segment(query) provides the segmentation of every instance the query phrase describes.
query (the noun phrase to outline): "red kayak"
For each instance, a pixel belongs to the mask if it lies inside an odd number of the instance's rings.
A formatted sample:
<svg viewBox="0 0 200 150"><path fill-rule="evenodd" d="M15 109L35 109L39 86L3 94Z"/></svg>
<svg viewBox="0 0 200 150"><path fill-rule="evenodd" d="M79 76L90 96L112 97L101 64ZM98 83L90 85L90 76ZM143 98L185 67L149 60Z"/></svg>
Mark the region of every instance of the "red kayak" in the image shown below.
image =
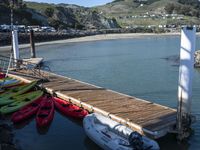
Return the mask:
<svg viewBox="0 0 200 150"><path fill-rule="evenodd" d="M88 113L87 111L75 105L71 104L71 103L61 99L54 97L53 100L54 98L54 103L56 108L63 114L67 116L71 116L75 118L84 118Z"/></svg>
<svg viewBox="0 0 200 150"><path fill-rule="evenodd" d="M5 77L6 75L2 73L0 73L0 79L6 78Z"/></svg>
<svg viewBox="0 0 200 150"><path fill-rule="evenodd" d="M43 100L41 101L39 109L36 116L36 122L38 127L44 127L49 125L53 119L54 115L54 105L53 98L49 96L48 96Z"/></svg>
<svg viewBox="0 0 200 150"><path fill-rule="evenodd" d="M25 120L36 114L39 108L40 104L41 101L47 98L43 96L44 97L41 97L33 102L27 105L18 111L13 114L11 118L11 120L15 123L17 123Z"/></svg>

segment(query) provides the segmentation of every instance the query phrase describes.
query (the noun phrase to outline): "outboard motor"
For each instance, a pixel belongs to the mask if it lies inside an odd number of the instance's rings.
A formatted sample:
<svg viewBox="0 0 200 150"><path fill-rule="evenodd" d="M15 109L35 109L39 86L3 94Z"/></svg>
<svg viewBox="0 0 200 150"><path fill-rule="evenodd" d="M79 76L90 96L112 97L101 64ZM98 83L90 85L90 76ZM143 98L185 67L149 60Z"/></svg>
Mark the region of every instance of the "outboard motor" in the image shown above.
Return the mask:
<svg viewBox="0 0 200 150"><path fill-rule="evenodd" d="M131 133L128 139L129 143L133 148L135 150L143 150L143 140L142 135L135 131Z"/></svg>

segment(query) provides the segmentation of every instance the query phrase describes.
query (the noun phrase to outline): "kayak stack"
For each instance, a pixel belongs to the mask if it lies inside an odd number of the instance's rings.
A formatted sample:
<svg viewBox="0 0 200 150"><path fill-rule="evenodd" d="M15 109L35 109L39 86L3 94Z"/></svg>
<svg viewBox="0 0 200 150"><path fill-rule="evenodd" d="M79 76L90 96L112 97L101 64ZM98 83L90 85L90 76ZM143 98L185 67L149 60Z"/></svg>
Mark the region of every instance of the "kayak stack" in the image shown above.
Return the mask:
<svg viewBox="0 0 200 150"><path fill-rule="evenodd" d="M87 111L71 103L56 97L54 97L48 94L46 94L41 90L36 90L39 88L35 88L37 84L37 80L27 84L22 83L22 82L12 78L8 77L5 77L0 79L0 84L2 88L2 93L0 93L0 114L4 115L13 113L11 117L11 121L14 123L19 123L25 121L30 118L30 117L35 116L36 125L39 127L47 127L52 121L54 117L54 114L55 108L61 113L66 116L75 118L80 119L84 118L88 113ZM21 84L16 84L16 83L20 83Z"/></svg>

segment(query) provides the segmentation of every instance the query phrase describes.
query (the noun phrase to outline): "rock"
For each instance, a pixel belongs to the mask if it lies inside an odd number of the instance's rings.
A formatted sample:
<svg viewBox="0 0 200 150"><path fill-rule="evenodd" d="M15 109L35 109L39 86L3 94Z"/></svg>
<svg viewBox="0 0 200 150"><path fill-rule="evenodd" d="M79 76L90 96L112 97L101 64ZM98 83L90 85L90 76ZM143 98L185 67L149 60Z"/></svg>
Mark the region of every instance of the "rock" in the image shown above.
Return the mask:
<svg viewBox="0 0 200 150"><path fill-rule="evenodd" d="M17 149L14 145L10 144L0 144L0 150L17 150Z"/></svg>
<svg viewBox="0 0 200 150"><path fill-rule="evenodd" d="M1 126L0 124L0 143L8 143L8 144L12 143L12 138L13 136L11 132L11 128L7 125L6 124L2 124Z"/></svg>
<svg viewBox="0 0 200 150"><path fill-rule="evenodd" d="M16 147L13 143L13 137L12 128L7 124L0 124L0 150L15 150L19 149L17 148Z"/></svg>
<svg viewBox="0 0 200 150"><path fill-rule="evenodd" d="M200 68L200 50L197 50L195 53L195 64L193 65L197 68Z"/></svg>

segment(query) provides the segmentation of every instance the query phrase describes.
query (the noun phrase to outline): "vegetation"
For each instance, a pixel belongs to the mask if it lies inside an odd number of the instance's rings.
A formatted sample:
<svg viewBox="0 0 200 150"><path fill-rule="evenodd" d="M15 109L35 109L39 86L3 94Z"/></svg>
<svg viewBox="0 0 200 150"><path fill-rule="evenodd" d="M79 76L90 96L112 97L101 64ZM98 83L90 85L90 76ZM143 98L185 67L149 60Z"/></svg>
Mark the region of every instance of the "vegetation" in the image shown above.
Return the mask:
<svg viewBox="0 0 200 150"><path fill-rule="evenodd" d="M184 15L188 16L199 17L200 15L200 11L199 11L195 9L190 5L180 5L172 3L169 3L169 4L165 6L165 9L166 13L170 14L175 13Z"/></svg>
<svg viewBox="0 0 200 150"><path fill-rule="evenodd" d="M49 7L45 9L45 12L44 12L47 17L52 17L54 13L54 9L51 7Z"/></svg>
<svg viewBox="0 0 200 150"><path fill-rule="evenodd" d="M123 27L141 26L156 25L156 26L161 25L178 24L176 25L189 24L200 24L200 1L198 0L149 0L145 2L144 1L136 0L116 0L108 4L102 6L96 7L97 9L108 17L114 17L116 18L118 23ZM171 16L167 16L167 14L172 14ZM180 16L178 17L175 16Z"/></svg>

